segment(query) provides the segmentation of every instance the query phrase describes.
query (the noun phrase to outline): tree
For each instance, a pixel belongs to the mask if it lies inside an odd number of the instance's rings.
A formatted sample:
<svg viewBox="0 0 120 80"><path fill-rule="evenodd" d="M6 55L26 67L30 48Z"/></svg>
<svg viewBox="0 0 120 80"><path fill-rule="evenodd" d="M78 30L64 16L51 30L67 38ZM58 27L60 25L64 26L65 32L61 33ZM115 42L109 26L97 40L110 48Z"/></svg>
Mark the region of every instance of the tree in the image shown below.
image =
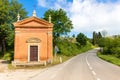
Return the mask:
<svg viewBox="0 0 120 80"><path fill-rule="evenodd" d="M9 7L10 5L9 13L10 19L11 21L9 22L13 22L17 21L17 17L18 13L20 14L20 18L21 20L27 17L27 13L25 9L25 8L22 7L22 4L19 3L18 0L12 0L8 3L10 4Z"/></svg>
<svg viewBox="0 0 120 80"><path fill-rule="evenodd" d="M98 39L102 38L102 36L101 32L98 32Z"/></svg>
<svg viewBox="0 0 120 80"><path fill-rule="evenodd" d="M75 38L75 34L74 35L73 33L72 38Z"/></svg>
<svg viewBox="0 0 120 80"><path fill-rule="evenodd" d="M28 13L23 9L21 4L19 4L17 0L0 0L0 16L1 14L0 19L0 44L2 48L2 52L3 54L6 50L6 46L13 46L14 36L14 29L12 23L16 21L17 19L16 18L19 10L19 13L22 13L21 16L24 15L24 16ZM17 10L18 8L18 12Z"/></svg>
<svg viewBox="0 0 120 80"><path fill-rule="evenodd" d="M92 40L93 44L94 45L95 45L97 40L97 34L94 30L93 35L93 42Z"/></svg>
<svg viewBox="0 0 120 80"><path fill-rule="evenodd" d="M94 45L95 45L99 43L99 41L102 37L101 33L100 32L96 33L94 30L93 35L93 42L92 40L93 44Z"/></svg>
<svg viewBox="0 0 120 80"><path fill-rule="evenodd" d="M1 0L0 1L0 43L2 46L2 52L4 53L6 51L5 44L5 36L6 38L7 34L10 34L8 32L10 28L6 26L10 25L8 24L9 20L8 22L9 17L6 16L9 16L9 4L8 0L3 0L5 1Z"/></svg>
<svg viewBox="0 0 120 80"><path fill-rule="evenodd" d="M11 0L9 3L9 8L10 6L9 12L10 20L9 18L10 23L9 21L10 26L9 27L11 28L11 32L10 33L12 34L8 34L7 39L6 37L8 46L12 47L11 46L13 47L14 43L14 28L12 23L17 21L17 16L19 12L20 17L20 21L21 20L27 17L27 13L25 9L25 8L22 7L22 4L19 3L18 0Z"/></svg>
<svg viewBox="0 0 120 80"><path fill-rule="evenodd" d="M79 33L76 38L77 42L81 45L83 45L83 46L87 44L87 38L83 33Z"/></svg>
<svg viewBox="0 0 120 80"><path fill-rule="evenodd" d="M49 10L45 12L44 17L45 20L48 20L49 15L51 15L51 20L54 25L53 30L53 32L54 40L62 35L66 34L71 31L71 30L73 27L72 22L67 16L66 12L62 9L55 10L49 9Z"/></svg>

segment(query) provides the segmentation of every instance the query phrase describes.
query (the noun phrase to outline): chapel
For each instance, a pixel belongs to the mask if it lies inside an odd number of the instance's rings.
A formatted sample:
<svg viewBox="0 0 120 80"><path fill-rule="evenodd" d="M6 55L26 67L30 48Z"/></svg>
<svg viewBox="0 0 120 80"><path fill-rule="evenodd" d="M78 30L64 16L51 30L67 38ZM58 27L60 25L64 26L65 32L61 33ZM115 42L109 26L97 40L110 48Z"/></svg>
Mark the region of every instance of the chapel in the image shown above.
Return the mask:
<svg viewBox="0 0 120 80"><path fill-rule="evenodd" d="M25 63L32 62L38 62L38 63L43 61L48 62L46 61L52 60L53 56L53 45L52 41L53 37L52 38L53 28L53 24L51 22L51 18L49 15L49 21L44 20L37 17L36 15L36 11L34 9L33 14L33 16L28 18L26 18L22 20L20 20L20 15L18 14L17 18L18 18L17 22L14 22L13 24L15 28L15 33L14 50L14 62L27 62Z"/></svg>

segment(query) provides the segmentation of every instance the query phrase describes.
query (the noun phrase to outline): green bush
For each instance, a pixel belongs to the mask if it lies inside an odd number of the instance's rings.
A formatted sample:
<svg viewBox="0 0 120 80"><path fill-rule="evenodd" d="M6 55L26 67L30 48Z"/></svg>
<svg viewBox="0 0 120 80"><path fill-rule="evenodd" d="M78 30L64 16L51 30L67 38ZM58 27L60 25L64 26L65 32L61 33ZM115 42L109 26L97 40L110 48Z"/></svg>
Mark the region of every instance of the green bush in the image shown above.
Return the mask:
<svg viewBox="0 0 120 80"><path fill-rule="evenodd" d="M112 48L112 52L116 57L120 58L120 47L114 47L116 48Z"/></svg>
<svg viewBox="0 0 120 80"><path fill-rule="evenodd" d="M98 45L101 47L109 47L113 46L113 43L114 39L112 38L101 38L99 41Z"/></svg>
<svg viewBox="0 0 120 80"><path fill-rule="evenodd" d="M103 47L103 54L111 54L112 53L110 48L106 47Z"/></svg>
<svg viewBox="0 0 120 80"><path fill-rule="evenodd" d="M8 51L10 52L6 52L3 57L2 59L9 61L13 60L13 51Z"/></svg>
<svg viewBox="0 0 120 80"><path fill-rule="evenodd" d="M65 39L57 43L57 45L60 51L60 54L64 54L64 55L68 56L77 55L75 54L79 53L80 50L78 48L76 44L69 41Z"/></svg>
<svg viewBox="0 0 120 80"><path fill-rule="evenodd" d="M58 41L56 45L58 46L58 47L60 51L59 55L60 54L62 54L68 56L74 56L82 52L84 52L90 49L91 49L92 45L90 42L86 42L88 43L86 45L81 47L82 46L77 45L77 43L74 43L70 41L67 39L61 39L63 40L59 40L59 43Z"/></svg>
<svg viewBox="0 0 120 80"><path fill-rule="evenodd" d="M103 46L103 54L107 54L108 56L108 54L113 55L119 58L120 58L120 37L116 37L118 38L102 38L99 44L102 48Z"/></svg>

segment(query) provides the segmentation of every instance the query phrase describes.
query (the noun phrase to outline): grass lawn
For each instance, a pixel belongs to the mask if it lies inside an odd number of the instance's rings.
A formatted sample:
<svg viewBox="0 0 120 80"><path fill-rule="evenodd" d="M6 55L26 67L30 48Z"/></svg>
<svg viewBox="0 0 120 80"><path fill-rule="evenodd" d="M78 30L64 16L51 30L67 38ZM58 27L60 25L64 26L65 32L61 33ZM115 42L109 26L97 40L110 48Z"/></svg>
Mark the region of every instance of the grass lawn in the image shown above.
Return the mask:
<svg viewBox="0 0 120 80"><path fill-rule="evenodd" d="M112 63L116 65L120 66L120 58L118 58L113 55L104 55L99 52L97 55L99 56L97 57L100 57L102 59Z"/></svg>

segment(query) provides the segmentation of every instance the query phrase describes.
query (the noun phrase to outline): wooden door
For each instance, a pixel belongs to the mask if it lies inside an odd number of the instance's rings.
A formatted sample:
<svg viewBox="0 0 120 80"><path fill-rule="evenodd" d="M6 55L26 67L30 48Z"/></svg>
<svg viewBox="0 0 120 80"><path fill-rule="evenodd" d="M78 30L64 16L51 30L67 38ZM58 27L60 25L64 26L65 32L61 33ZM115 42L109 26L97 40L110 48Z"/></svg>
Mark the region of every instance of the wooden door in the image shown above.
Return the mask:
<svg viewBox="0 0 120 80"><path fill-rule="evenodd" d="M38 46L30 46L30 61L38 61Z"/></svg>

